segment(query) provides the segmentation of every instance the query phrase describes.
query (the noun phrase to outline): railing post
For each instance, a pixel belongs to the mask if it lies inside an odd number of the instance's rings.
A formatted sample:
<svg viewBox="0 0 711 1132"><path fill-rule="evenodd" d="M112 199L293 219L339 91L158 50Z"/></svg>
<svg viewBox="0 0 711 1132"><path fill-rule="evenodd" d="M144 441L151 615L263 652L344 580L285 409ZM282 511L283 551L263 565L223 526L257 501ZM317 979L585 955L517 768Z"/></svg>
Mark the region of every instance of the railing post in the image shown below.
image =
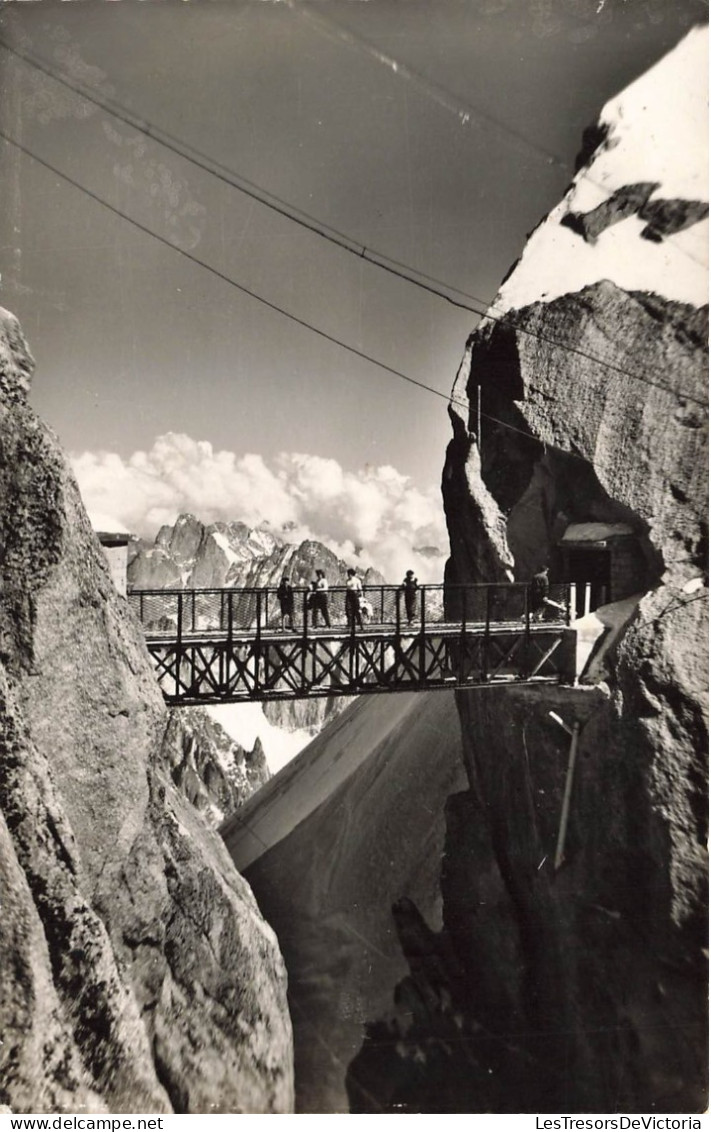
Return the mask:
<svg viewBox="0 0 711 1132"><path fill-rule="evenodd" d="M420 659L420 682L424 687L425 681L426 647L426 594L427 586L423 585L420 590L420 645L419 649Z"/></svg>
<svg viewBox="0 0 711 1132"><path fill-rule="evenodd" d="M175 690L176 698L179 694L180 678L180 671L182 664L182 630L183 608L183 594L180 590L177 595L177 630L176 653L176 662L175 679L176 683Z"/></svg>
<svg viewBox="0 0 711 1132"><path fill-rule="evenodd" d="M256 625L255 648L255 686L258 691L260 688L261 639L262 617L262 591L258 589L256 592Z"/></svg>
<svg viewBox="0 0 711 1132"><path fill-rule="evenodd" d="M462 585L460 598L461 613L460 648L458 681L461 685L464 681L465 660L467 648L466 628L467 622L467 599L468 589L467 585Z"/></svg>
<svg viewBox="0 0 711 1132"><path fill-rule="evenodd" d="M302 637L302 690L307 691L307 672L308 650L308 606L309 592L307 588L303 594L303 614Z"/></svg>
<svg viewBox="0 0 711 1132"><path fill-rule="evenodd" d="M228 643L231 649L233 637L233 591L229 590L227 596L228 616L227 620L228 638Z"/></svg>
<svg viewBox="0 0 711 1132"><path fill-rule="evenodd" d="M385 606L384 602L385 596L385 586L381 584L380 591L380 623L383 624L385 623L385 619L384 615L385 611Z"/></svg>
<svg viewBox="0 0 711 1132"><path fill-rule="evenodd" d="M144 596L142 591L139 596L139 618L142 625L144 624Z"/></svg>

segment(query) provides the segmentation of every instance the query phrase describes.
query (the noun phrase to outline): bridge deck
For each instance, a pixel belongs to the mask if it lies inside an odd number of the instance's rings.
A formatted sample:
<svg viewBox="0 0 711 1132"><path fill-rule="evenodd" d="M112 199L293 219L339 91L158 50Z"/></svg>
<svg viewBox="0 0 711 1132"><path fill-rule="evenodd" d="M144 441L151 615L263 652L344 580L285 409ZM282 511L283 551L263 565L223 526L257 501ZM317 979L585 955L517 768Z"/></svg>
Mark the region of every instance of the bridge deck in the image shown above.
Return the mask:
<svg viewBox="0 0 711 1132"><path fill-rule="evenodd" d="M174 637L157 633L146 638L166 702L174 706L348 695L377 694L441 688L466 688L523 683L557 683L574 681L575 632L563 625L504 623L495 624L439 622L397 633L389 626L371 626L355 633L342 628L309 630L308 635L269 629L256 636L244 633L228 639L219 630Z"/></svg>

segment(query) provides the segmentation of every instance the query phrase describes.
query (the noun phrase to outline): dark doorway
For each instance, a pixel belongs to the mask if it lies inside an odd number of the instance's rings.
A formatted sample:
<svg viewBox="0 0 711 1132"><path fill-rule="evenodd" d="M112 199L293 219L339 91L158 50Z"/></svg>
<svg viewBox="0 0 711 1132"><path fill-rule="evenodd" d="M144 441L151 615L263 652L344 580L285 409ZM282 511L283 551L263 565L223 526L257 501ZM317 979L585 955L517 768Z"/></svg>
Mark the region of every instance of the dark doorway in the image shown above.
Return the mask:
<svg viewBox="0 0 711 1132"><path fill-rule="evenodd" d="M611 555L609 546L596 545L594 546L563 547L563 575L566 581L576 584L575 597L575 616L579 617L595 609L609 601L611 582ZM586 601L586 589L589 585L589 597Z"/></svg>

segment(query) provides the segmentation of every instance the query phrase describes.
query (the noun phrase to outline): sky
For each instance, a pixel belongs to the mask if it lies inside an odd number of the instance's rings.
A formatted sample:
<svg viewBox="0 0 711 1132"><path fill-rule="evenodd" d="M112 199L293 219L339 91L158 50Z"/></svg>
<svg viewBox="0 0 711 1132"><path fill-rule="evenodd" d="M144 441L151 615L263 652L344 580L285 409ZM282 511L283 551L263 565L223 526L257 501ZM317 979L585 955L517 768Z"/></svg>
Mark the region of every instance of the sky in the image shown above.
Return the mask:
<svg viewBox="0 0 711 1132"><path fill-rule="evenodd" d="M0 131L22 147L0 139L0 172L4 205L0 226L0 303L18 315L37 363L31 401L72 455L87 506L146 536L184 509L202 518L296 523L317 537L368 555L383 570L410 546L445 545L438 483L449 433L446 402L469 334L535 225L558 202L572 176L582 134L608 100L708 17L703 0L175 0L73 0L0 5ZM290 215L283 216L155 140L156 133L273 199ZM148 137L8 50L8 46L62 75L154 133ZM463 309L368 262L377 257L396 263L470 309ZM289 218L295 213L347 237L347 251ZM439 397L403 379L431 385Z"/></svg>

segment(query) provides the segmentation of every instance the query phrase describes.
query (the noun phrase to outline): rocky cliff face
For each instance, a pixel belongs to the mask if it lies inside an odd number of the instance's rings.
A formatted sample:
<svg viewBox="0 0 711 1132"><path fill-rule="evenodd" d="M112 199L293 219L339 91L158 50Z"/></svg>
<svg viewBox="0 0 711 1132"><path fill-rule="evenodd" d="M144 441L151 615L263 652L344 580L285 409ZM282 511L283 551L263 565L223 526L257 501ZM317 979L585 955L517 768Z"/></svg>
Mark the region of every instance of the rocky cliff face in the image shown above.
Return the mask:
<svg viewBox="0 0 711 1132"><path fill-rule="evenodd" d="M0 921L0 1101L16 1111L289 1112L292 1104L291 1030L285 1001L285 974L275 937L260 915L250 889L234 869L220 842L174 786L165 741L167 717L138 628L115 589L57 442L26 404L32 361L15 318L3 311L0 320L0 571L0 880L3 915Z"/></svg>
<svg viewBox="0 0 711 1132"><path fill-rule="evenodd" d="M453 436L444 470L443 492L451 539L450 580L526 579L554 557L562 534L572 523L624 523L633 531L643 564L640 592L613 647L600 658L606 682L596 687L544 690L475 691L456 695L470 790L450 800L443 879L444 931L435 935L412 906L399 904L395 915L410 974L396 987L394 1017L370 1020L363 1049L348 1071L353 1112L590 1111L702 1111L706 1102L706 845L707 445L705 386L708 346L704 258L708 207L697 109L704 104L705 34L699 31L605 109L589 154L564 200L536 230L485 319L469 340L452 401ZM581 731L563 867L553 867L571 739L549 713Z"/></svg>
<svg viewBox="0 0 711 1132"><path fill-rule="evenodd" d="M174 783L210 824L216 826L233 813L269 780L270 775L261 742L257 738L251 751L245 750L228 735L203 709L197 708L175 709L171 712L163 743L162 753Z"/></svg>

